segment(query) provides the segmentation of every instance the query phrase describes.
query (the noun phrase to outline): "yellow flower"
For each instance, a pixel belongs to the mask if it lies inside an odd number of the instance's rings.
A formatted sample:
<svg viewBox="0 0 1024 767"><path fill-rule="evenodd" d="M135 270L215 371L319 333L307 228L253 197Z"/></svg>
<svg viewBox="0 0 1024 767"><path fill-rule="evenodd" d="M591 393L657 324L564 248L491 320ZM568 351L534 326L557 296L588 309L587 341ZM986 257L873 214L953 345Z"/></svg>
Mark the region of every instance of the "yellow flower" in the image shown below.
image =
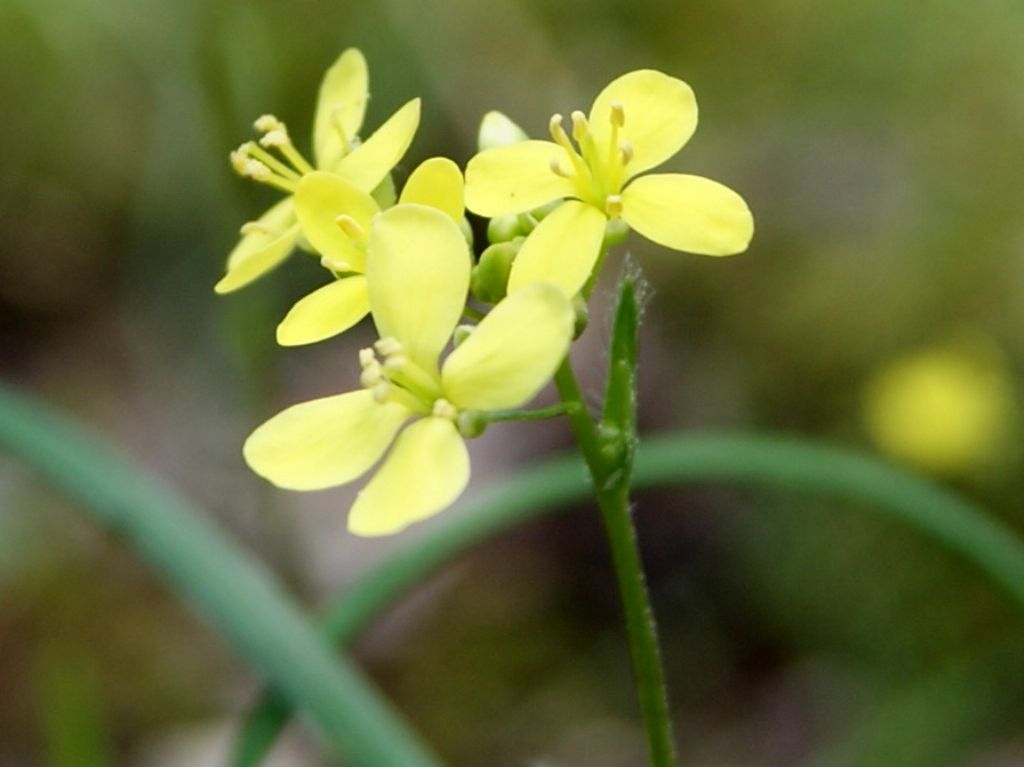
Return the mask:
<svg viewBox="0 0 1024 767"><path fill-rule="evenodd" d="M626 225L655 242L672 249L717 256L734 254L745 250L753 234L753 218L743 199L729 188L700 176L677 174L638 175L674 156L690 138L697 126L697 108L693 92L686 83L654 70L637 70L615 79L598 95L587 118L581 111L572 112L572 141L565 132L561 115L554 115L549 123L553 141L530 140L488 149L471 159L466 170L466 207L482 216L495 217L528 211L560 198L568 200L541 221L519 252L510 275L509 291L538 280L553 280L572 296L584 285L596 263L608 220L622 219Z"/></svg>
<svg viewBox="0 0 1024 767"><path fill-rule="evenodd" d="M226 275L214 286L217 293L227 293L243 287L283 261L300 241L301 231L295 214L293 195L302 177L317 170L332 172L363 192L370 193L381 184L408 149L419 123L421 101L414 99L405 104L363 143L357 137L363 122L368 95L368 75L365 59L358 49L347 49L326 73L320 87L313 128L314 163L310 163L295 148L285 124L272 115L264 115L255 122L255 128L263 134L258 142L246 142L231 154L232 165L239 174L274 187L286 193L287 197L272 207L256 220L243 225L239 242L228 256Z"/></svg>
<svg viewBox="0 0 1024 767"><path fill-rule="evenodd" d="M463 413L516 408L531 398L550 377L568 350L575 316L569 301L556 286L540 283L527 287L497 305L441 364L439 359L463 313L472 263L465 237L449 216L423 205L401 204L377 216L367 242L366 273L370 308L382 340L360 353L362 389L291 406L255 430L244 445L244 456L251 469L280 487L297 490L314 490L348 483L363 475L387 453L380 467L358 495L347 521L351 532L367 536L391 534L452 504L469 481L469 456L458 426Z"/></svg>
<svg viewBox="0 0 1024 767"><path fill-rule="evenodd" d="M864 403L867 426L872 437L884 451L899 460L925 470L951 475L968 472L992 461L1008 446L1016 414L1016 406L1009 374L1000 353L988 343L974 342L927 349L897 360L880 369L869 382Z"/></svg>
<svg viewBox="0 0 1024 767"><path fill-rule="evenodd" d="M306 175L299 181L294 197L294 207L303 235L322 256L321 263L335 275L335 281L314 291L297 302L277 328L277 341L283 345L308 344L334 336L358 323L370 310L366 273L366 248L373 220L382 210L373 197L349 183L337 174L317 171ZM398 202L422 204L441 210L457 224L462 222L464 214L462 173L453 161L443 158L430 158L414 169L404 187Z"/></svg>

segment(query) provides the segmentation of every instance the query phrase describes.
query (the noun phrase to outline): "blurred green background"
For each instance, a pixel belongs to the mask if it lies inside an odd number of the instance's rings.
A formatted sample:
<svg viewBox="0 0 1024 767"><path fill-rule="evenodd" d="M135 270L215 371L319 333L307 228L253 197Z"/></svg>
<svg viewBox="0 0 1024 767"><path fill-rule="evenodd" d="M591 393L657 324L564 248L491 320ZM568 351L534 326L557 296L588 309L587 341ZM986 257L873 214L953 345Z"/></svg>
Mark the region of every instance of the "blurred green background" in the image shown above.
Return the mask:
<svg viewBox="0 0 1024 767"><path fill-rule="evenodd" d="M1024 5L1017 0L840 0L690 1L389 0L362 3L118 0L0 0L0 225L0 375L86 421L216 515L314 607L395 545L354 539L343 531L349 490L295 496L274 491L244 468L239 448L248 431L284 405L355 385L355 349L369 338L369 329L311 348L276 348L272 329L293 301L322 281L313 260L293 258L272 277L223 299L211 291L241 224L276 198L232 174L226 154L252 135L251 120L269 110L286 121L304 150L320 75L344 47L360 46L371 65L370 128L415 94L424 97L424 122L399 175L430 155L470 158L480 115L499 107L539 137L551 112L583 108L613 76L651 66L688 80L702 106L699 132L668 169L707 175L743 193L755 215L758 231L748 254L725 260L672 254L635 238L629 245L655 289L642 333L642 422L646 431L712 427L779 430L889 455L927 470L1024 532L1024 477L1017 410L1024 343ZM644 495L636 513L660 622L684 763L696 765L978 765L1024 765L1024 622L994 587L952 557L852 506L763 493L708 490ZM6 460L0 464L0 765L214 765L222 763L230 736L258 682L233 653L120 546ZM454 565L393 611L360 645L359 658L438 750L458 766L624 767L644 763L615 591L597 515L582 508L502 538ZM893 394L899 413L932 401L911 424L932 423L941 440L946 416L995 399L963 459L939 467L871 434L864 397L888 366L934 348L961 354L970 372L954 383L926 379ZM472 446L477 486L568 441L564 428L519 424L493 430ZM327 764L301 728L293 728L274 757L281 766ZM604 345L601 291L580 356L597 392Z"/></svg>

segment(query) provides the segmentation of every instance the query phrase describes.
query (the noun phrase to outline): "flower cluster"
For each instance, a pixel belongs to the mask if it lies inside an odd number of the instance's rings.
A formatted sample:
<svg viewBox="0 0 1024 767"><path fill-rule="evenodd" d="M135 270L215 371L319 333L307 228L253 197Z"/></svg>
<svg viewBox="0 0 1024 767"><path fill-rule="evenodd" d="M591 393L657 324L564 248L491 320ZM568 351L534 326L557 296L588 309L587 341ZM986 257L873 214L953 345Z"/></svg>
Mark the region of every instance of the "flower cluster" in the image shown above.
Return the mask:
<svg viewBox="0 0 1024 767"><path fill-rule="evenodd" d="M296 247L315 253L331 280L296 303L277 327L277 342L289 346L323 341L348 329L370 314L380 340L359 353L359 389L291 406L257 428L244 444L244 458L254 471L284 489L315 490L353 482L380 464L349 511L349 530L366 537L396 532L449 506L464 491L470 472L465 438L478 435L487 423L511 417L550 380L565 358L578 325L576 307L585 297L612 234L632 229L665 247L713 256L744 251L754 231L750 211L736 192L702 177L679 174L642 174L676 154L694 132L698 118L693 93L684 82L652 70L634 71L615 80L599 94L588 115L571 113L571 138L558 114L550 120L551 141L531 140L506 116L493 112L482 120L479 152L463 171L449 159L432 157L414 169L397 195L391 173L408 149L419 123L419 99L409 101L363 142L359 137L368 98L368 74L362 53L349 48L325 74L315 114L312 164L296 148L284 123L268 114L255 121L260 140L243 144L230 157L239 174L282 190L287 196L243 229L216 292L235 291L282 263ZM466 210L489 219L489 246L476 258Z"/></svg>

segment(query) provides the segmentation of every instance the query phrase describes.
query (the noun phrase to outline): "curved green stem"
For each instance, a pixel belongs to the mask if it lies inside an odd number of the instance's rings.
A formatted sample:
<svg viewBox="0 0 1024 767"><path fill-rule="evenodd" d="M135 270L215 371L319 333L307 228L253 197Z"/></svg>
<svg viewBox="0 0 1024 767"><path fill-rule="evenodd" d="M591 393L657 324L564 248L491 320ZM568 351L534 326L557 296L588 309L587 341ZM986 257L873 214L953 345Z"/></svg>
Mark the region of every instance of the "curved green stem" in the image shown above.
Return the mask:
<svg viewBox="0 0 1024 767"><path fill-rule="evenodd" d="M343 657L335 657L329 645L313 629L266 569L236 546L221 530L165 485L45 407L0 385L0 447L24 462L100 524L118 534L186 600L206 617L243 656L284 694L287 700L304 712L326 742L338 753L364 765L435 767L439 764L354 666Z"/></svg>
<svg viewBox="0 0 1024 767"><path fill-rule="evenodd" d="M945 547L989 577L1024 612L1024 547L1013 531L968 502L927 481L850 452L792 438L741 434L691 433L648 438L638 447L633 476L634 490L671 485L726 484L779 489L795 493L858 502L891 521L904 526ZM460 554L512 528L587 498L592 488L577 455L566 454L499 481L446 521L393 553L346 588L326 607L321 629L332 642L348 645L394 602ZM269 693L251 713L239 737L233 765L244 767L258 764L292 715L292 705L275 693Z"/></svg>

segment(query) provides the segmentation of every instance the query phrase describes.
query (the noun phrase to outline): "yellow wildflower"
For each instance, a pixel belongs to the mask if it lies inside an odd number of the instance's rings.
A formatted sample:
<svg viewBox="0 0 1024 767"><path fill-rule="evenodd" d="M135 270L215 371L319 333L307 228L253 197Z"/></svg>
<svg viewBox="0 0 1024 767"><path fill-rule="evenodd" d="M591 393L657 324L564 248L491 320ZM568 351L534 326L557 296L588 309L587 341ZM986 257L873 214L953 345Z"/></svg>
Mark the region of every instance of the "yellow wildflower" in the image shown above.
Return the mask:
<svg viewBox="0 0 1024 767"><path fill-rule="evenodd" d="M598 258L607 222L618 219L647 238L672 249L717 256L734 254L745 250L753 234L753 218L743 199L728 187L699 176L680 174L638 175L668 160L684 146L697 127L697 105L692 91L686 83L654 70L637 70L615 79L597 96L588 116L577 110L571 114L572 140L565 132L562 115L553 115L549 124L553 141L532 140L486 149L469 161L466 172L466 199L469 210L489 218L528 211L559 199L568 200L541 221L521 249L510 274L509 291L538 280L552 280L572 296L586 283Z"/></svg>
<svg viewBox="0 0 1024 767"><path fill-rule="evenodd" d="M466 413L519 407L549 379L569 348L574 316L570 303L558 287L538 282L499 303L441 364L439 360L462 316L470 277L471 259L465 237L449 215L419 204L401 204L377 216L367 241L366 270L369 303L381 340L360 353L362 389L289 407L256 429L244 445L244 456L252 469L281 488L313 490L344 484L363 476L387 452L382 465L358 495L347 521L351 532L371 537L396 532L447 507L461 494L469 479L469 456L458 426Z"/></svg>
<svg viewBox="0 0 1024 767"><path fill-rule="evenodd" d="M420 101L415 98L404 105L364 142L358 139L368 99L368 74L365 60L361 52L353 48L345 51L327 71L321 84L313 128L314 163L310 163L295 147L285 124L272 115L264 115L255 122L255 128L263 134L258 142L246 142L231 154L232 165L239 174L282 190L287 196L256 220L243 225L239 242L228 256L226 274L214 288L219 293L227 293L243 287L283 261L300 241L301 231L295 214L293 195L302 177L317 170L333 172L364 193L369 193L381 184L408 149L419 123Z"/></svg>
<svg viewBox="0 0 1024 767"><path fill-rule="evenodd" d="M880 369L869 382L865 398L865 417L870 434L884 451L899 460L925 470L951 475L965 473L994 460L1007 446L1017 411L1009 374L999 352L986 343L962 343L927 349L899 359Z"/></svg>
<svg viewBox="0 0 1024 767"><path fill-rule="evenodd" d="M363 318L370 310L366 276L366 248L374 217L382 210L374 198L336 174L317 171L304 176L296 187L294 208L304 236L321 255L321 263L335 275L335 281L314 291L297 302L277 328L277 341L283 345L307 344L325 339L347 330ZM441 210L457 224L461 224L464 214L462 171L451 161L444 158L430 158L415 169L404 186L399 202L423 204Z"/></svg>

